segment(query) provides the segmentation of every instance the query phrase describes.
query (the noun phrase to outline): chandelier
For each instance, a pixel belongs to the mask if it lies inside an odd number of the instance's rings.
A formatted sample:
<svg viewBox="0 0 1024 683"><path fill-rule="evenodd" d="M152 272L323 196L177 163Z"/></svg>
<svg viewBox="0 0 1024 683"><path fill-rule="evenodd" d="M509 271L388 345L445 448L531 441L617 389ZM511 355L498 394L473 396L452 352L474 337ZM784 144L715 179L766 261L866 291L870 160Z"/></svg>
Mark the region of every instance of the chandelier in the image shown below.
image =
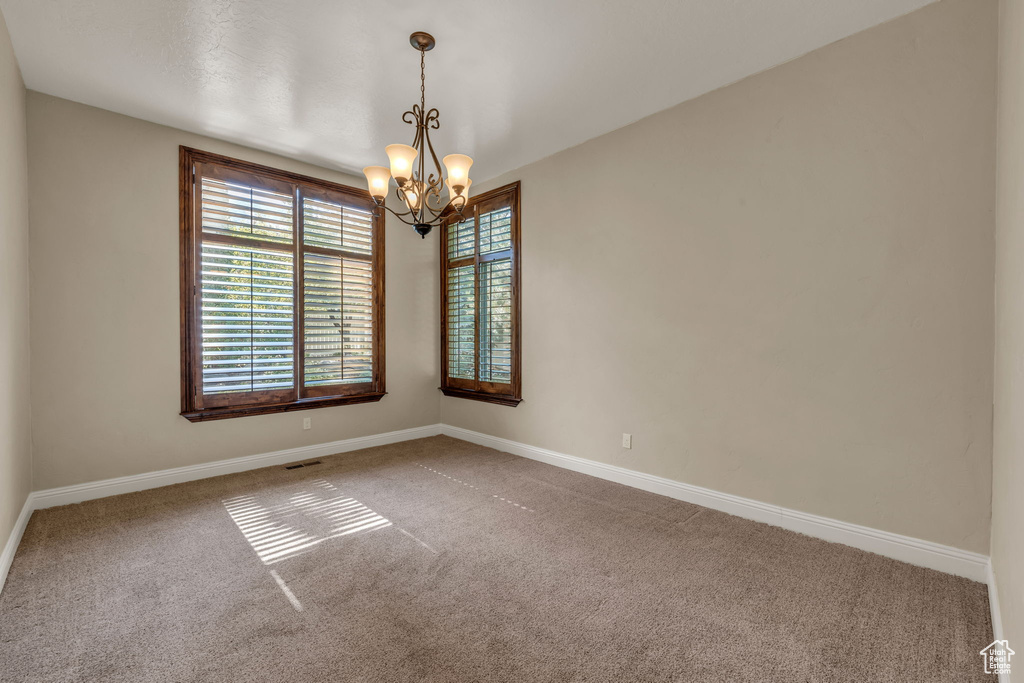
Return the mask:
<svg viewBox="0 0 1024 683"><path fill-rule="evenodd" d="M386 209L403 222L411 226L423 239L435 225L439 225L450 208L460 215L467 202L470 185L469 170L474 161L467 155L451 154L442 158L447 174L445 179L429 137L429 130L439 128L439 111L435 108L425 110L425 53L435 46L435 39L426 32L415 32L410 37L410 44L421 53L421 101L403 114L402 121L415 125L416 131L412 145L396 144L388 145L385 149L390 161L390 169L382 166L369 166L364 169L369 191L377 208L378 216L381 208ZM404 209L399 213L385 205L392 177L397 183L397 195ZM447 190L447 201L442 200L442 182ZM427 176L428 153L432 165Z"/></svg>

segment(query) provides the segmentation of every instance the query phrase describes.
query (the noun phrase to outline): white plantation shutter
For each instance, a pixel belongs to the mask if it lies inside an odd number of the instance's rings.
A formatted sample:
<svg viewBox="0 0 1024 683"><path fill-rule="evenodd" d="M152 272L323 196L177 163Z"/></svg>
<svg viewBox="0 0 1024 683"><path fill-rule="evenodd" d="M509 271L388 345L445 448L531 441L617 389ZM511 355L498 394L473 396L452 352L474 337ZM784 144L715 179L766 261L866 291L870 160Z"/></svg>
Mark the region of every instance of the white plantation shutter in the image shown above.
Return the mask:
<svg viewBox="0 0 1024 683"><path fill-rule="evenodd" d="M453 260L474 255L476 248L476 224L475 219L471 218L451 225L448 229L448 237L447 252L449 259ZM469 215L469 209L465 212Z"/></svg>
<svg viewBox="0 0 1024 683"><path fill-rule="evenodd" d="M512 357L512 211L510 206L504 206L479 215L479 249L481 256L495 256L494 260L488 260L480 263L479 347L479 379L486 382L507 383L511 382Z"/></svg>
<svg viewBox="0 0 1024 683"><path fill-rule="evenodd" d="M204 234L246 237L289 244L293 241L293 199L290 193L282 193L245 185L240 182L228 182L214 178L202 177L202 227Z"/></svg>
<svg viewBox="0 0 1024 683"><path fill-rule="evenodd" d="M479 379L486 382L507 383L511 382L512 361L512 288L511 257L481 264L479 289L481 298L480 305L479 344Z"/></svg>
<svg viewBox="0 0 1024 683"><path fill-rule="evenodd" d="M318 197L303 197L304 301L304 386L319 394L335 386L335 391L350 390L352 386L371 383L373 379L374 318L372 215L365 209Z"/></svg>
<svg viewBox="0 0 1024 683"><path fill-rule="evenodd" d="M369 382L372 376L372 351L373 343L372 270L369 262L355 259L343 259L343 291L342 346L344 361L343 382Z"/></svg>
<svg viewBox="0 0 1024 683"><path fill-rule="evenodd" d="M341 323L342 317L342 299L341 258L306 253L304 267L304 375L306 387L340 382L343 376L343 360Z"/></svg>
<svg viewBox="0 0 1024 683"><path fill-rule="evenodd" d="M465 220L448 222L443 232L443 330L445 347L442 389L446 394L515 405L521 400L518 349L519 304L518 299L518 222L519 188L517 183L472 199L463 214Z"/></svg>
<svg viewBox="0 0 1024 683"><path fill-rule="evenodd" d="M372 271L369 262L314 254L306 254L304 269L304 338L305 342L304 373L306 386L319 386L330 384L370 382L372 378L373 317Z"/></svg>
<svg viewBox="0 0 1024 683"><path fill-rule="evenodd" d="M270 389L291 388L294 384L293 254L210 243L202 245L202 276L201 285L202 315L202 392L207 395L234 392L249 392Z"/></svg>
<svg viewBox="0 0 1024 683"><path fill-rule="evenodd" d="M372 254L372 214L367 210L306 197L303 204L304 218L304 243L308 245L341 250L368 255Z"/></svg>
<svg viewBox="0 0 1024 683"><path fill-rule="evenodd" d="M485 213L481 213L479 217L479 230L480 234L479 245L480 254L488 254L496 252L511 250L512 242L511 228L512 212L510 207L503 207Z"/></svg>
<svg viewBox="0 0 1024 683"><path fill-rule="evenodd" d="M476 322L475 295L475 265L469 264L449 270L447 282L448 308L448 372L451 377L471 380L475 379Z"/></svg>
<svg viewBox="0 0 1024 683"><path fill-rule="evenodd" d="M183 148L182 184L189 191L184 238L183 284L190 279L191 295L183 321L183 415L193 420L272 411L271 407L303 403L301 407L379 399L383 395L381 319L382 290L379 218L374 218L372 201L358 191Z"/></svg>

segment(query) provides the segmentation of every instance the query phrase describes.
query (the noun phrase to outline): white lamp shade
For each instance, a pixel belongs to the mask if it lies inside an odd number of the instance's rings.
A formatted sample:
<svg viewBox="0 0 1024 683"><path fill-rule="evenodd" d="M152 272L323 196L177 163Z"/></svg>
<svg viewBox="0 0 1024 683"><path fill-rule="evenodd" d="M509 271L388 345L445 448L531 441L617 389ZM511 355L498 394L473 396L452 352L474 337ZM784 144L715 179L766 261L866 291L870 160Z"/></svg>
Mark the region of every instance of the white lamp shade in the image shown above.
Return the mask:
<svg viewBox="0 0 1024 683"><path fill-rule="evenodd" d="M389 183L391 175L388 168L380 166L368 166L362 170L367 180L368 190L371 196L379 200L383 200L388 193Z"/></svg>
<svg viewBox="0 0 1024 683"><path fill-rule="evenodd" d="M447 182L450 188L453 187L468 186L469 182L469 170L474 161L468 156L460 154L451 154L443 157L443 163L447 171Z"/></svg>
<svg viewBox="0 0 1024 683"><path fill-rule="evenodd" d="M404 194L406 206L414 213L418 212L422 198L421 196L423 185L422 181L412 181L402 188Z"/></svg>
<svg viewBox="0 0 1024 683"><path fill-rule="evenodd" d="M405 181L413 177L413 165L418 154L418 152L415 148L408 145L400 144L387 145L385 149L390 161L390 170L391 174L401 186Z"/></svg>
<svg viewBox="0 0 1024 683"><path fill-rule="evenodd" d="M446 179L446 185L449 195L449 201L451 201L453 206L458 209L464 208L468 201L470 188L472 184L472 180L469 178L459 194L455 191L450 183Z"/></svg>

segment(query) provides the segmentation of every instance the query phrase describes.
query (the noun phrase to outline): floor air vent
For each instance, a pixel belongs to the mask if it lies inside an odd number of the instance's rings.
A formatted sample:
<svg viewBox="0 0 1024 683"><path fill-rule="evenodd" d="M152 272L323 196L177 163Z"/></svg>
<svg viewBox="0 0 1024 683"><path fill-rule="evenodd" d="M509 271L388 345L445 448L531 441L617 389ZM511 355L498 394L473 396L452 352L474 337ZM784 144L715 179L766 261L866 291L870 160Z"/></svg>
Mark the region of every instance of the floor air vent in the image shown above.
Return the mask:
<svg viewBox="0 0 1024 683"><path fill-rule="evenodd" d="M285 466L285 470L291 470L306 467L317 465L321 464L321 461L313 461L312 462L296 464Z"/></svg>

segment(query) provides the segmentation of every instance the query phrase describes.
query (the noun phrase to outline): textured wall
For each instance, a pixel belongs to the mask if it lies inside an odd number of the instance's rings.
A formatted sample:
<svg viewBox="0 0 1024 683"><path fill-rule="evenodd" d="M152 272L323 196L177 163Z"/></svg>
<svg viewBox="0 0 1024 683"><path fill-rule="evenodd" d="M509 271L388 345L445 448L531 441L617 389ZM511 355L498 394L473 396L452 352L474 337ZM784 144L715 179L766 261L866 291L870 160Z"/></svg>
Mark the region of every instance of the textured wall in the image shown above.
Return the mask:
<svg viewBox="0 0 1024 683"><path fill-rule="evenodd" d="M26 135L26 93L2 15L0 15L0 549L6 541L30 491L31 477L30 391L29 378L29 242L27 144Z"/></svg>
<svg viewBox="0 0 1024 683"><path fill-rule="evenodd" d="M402 225L388 224L386 237L387 395L382 402L192 424L179 415L178 146L182 144L361 187L364 180L30 91L28 99L33 263L31 277L32 288L34 487L42 489L437 423L437 241L421 240ZM313 429L303 432L301 425L304 417L312 417Z"/></svg>
<svg viewBox="0 0 1024 683"><path fill-rule="evenodd" d="M523 197L523 404L510 408L453 398L442 398L442 419L446 423L828 517L987 553L990 514L996 38L997 5L994 0L945 0L513 172L479 189L521 178ZM633 433L633 450L621 449L620 433Z"/></svg>
<svg viewBox="0 0 1024 683"><path fill-rule="evenodd" d="M1024 129L1024 0L1002 0L1000 5L997 197L996 206L996 307L994 433L991 559L998 588L1004 635L1020 654L1024 640L1024 418L1024 253ZM1018 672L1012 679L1024 681L1023 666L1019 655L1014 667Z"/></svg>

